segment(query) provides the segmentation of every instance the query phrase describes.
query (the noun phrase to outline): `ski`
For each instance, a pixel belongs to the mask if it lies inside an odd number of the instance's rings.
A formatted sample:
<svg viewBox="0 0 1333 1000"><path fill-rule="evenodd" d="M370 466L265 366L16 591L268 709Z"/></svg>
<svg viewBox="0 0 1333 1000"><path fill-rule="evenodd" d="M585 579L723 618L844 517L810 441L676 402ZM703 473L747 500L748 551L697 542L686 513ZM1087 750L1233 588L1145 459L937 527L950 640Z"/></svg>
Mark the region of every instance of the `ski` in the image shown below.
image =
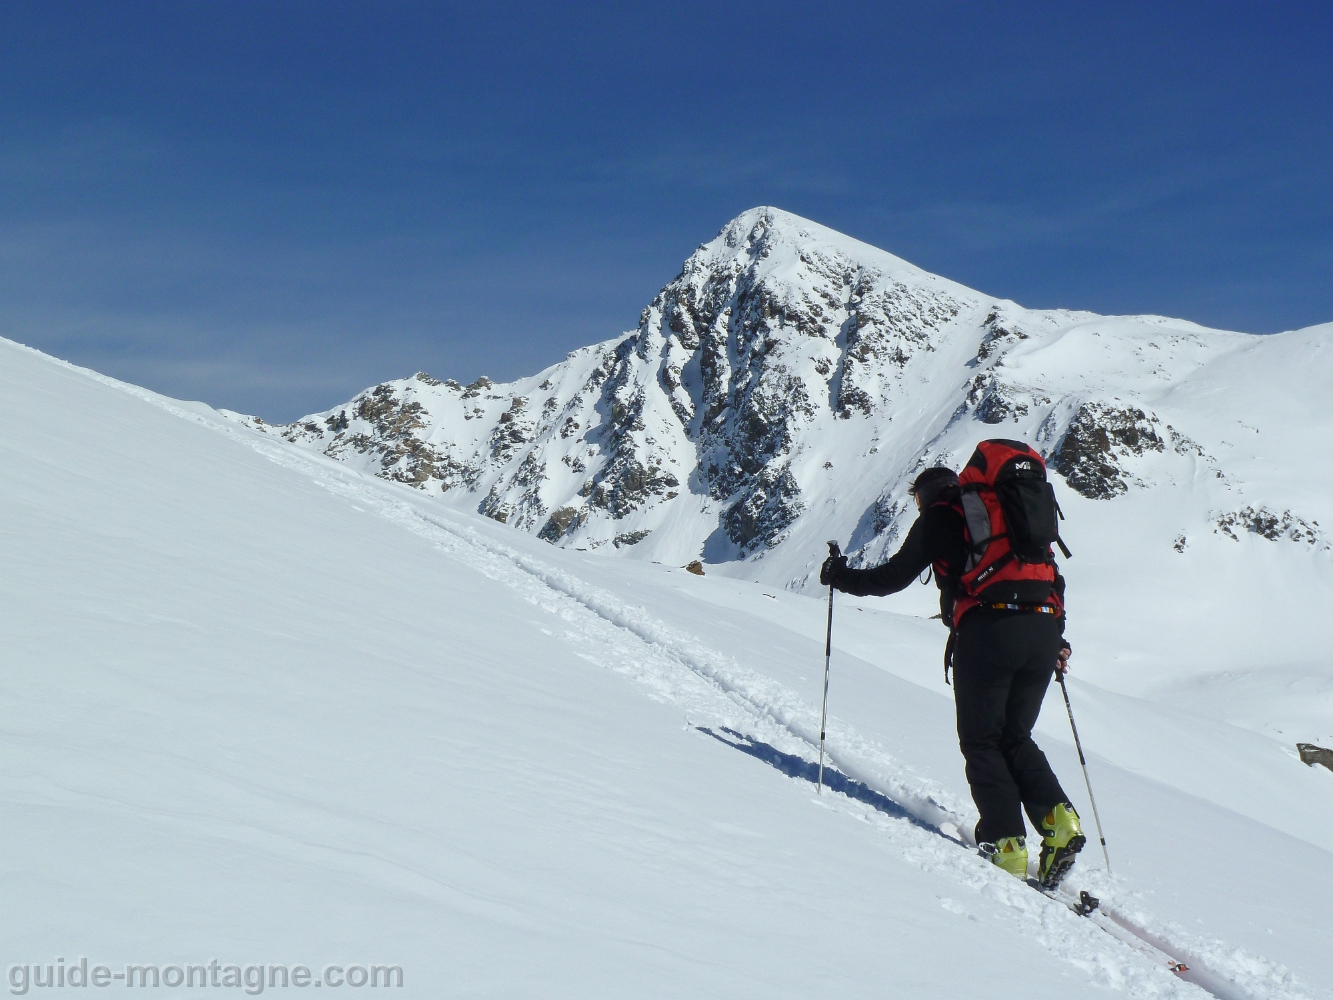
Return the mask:
<svg viewBox="0 0 1333 1000"><path fill-rule="evenodd" d="M1162 943L1152 939L1150 935L1112 910L1102 910L1099 914L1098 925L1112 936L1138 951L1154 962L1165 965L1168 970L1186 980L1197 983L1196 977L1192 975L1190 967L1184 962L1177 959L1163 949Z"/></svg>
<svg viewBox="0 0 1333 1000"><path fill-rule="evenodd" d="M1144 933L1111 910L1099 909L1100 900L1084 890L1079 890L1076 898L1072 898L1074 890L1048 889L1035 878L1030 877L1026 880L1028 885L1045 896L1064 905L1078 916L1091 917L1096 912L1094 923L1113 937L1179 976L1188 979L1193 978L1185 975L1191 971L1187 964L1174 958L1157 943L1146 938Z"/></svg>
<svg viewBox="0 0 1333 1000"><path fill-rule="evenodd" d="M1169 971L1183 978L1191 971L1187 964L1174 958L1153 942L1146 940L1137 929L1127 924L1110 911L1101 910L1095 923L1114 937L1157 963L1165 965ZM1035 878L1030 877L1026 880L1028 885L1045 896L1064 905L1078 916L1089 917L1099 910L1100 900L1085 890L1079 890L1076 898L1070 898L1075 890L1070 889L1063 892L1045 887Z"/></svg>

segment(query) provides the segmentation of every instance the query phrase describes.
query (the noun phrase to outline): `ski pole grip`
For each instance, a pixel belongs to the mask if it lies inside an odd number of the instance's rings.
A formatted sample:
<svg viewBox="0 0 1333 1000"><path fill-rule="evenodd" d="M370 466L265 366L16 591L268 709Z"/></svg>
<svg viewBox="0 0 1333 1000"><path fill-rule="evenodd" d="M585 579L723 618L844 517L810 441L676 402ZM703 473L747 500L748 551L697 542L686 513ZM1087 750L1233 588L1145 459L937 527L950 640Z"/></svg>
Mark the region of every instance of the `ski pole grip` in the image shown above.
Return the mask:
<svg viewBox="0 0 1333 1000"><path fill-rule="evenodd" d="M830 552L830 556L835 558L841 554L839 545L836 540L829 540L827 543Z"/></svg>

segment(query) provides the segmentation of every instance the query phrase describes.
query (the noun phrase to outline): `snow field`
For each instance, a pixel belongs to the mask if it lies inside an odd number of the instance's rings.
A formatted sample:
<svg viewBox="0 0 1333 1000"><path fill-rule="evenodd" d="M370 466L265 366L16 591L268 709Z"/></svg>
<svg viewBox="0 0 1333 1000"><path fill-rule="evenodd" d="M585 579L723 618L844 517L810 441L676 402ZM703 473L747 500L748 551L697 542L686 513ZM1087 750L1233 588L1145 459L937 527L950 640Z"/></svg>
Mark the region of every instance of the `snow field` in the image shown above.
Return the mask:
<svg viewBox="0 0 1333 1000"><path fill-rule="evenodd" d="M991 869L948 838L972 822L945 701L921 669L938 670L939 626L840 604L828 759L844 774L891 801L813 794L808 782L721 743L779 754L789 772L816 758L823 603L742 583L556 551L487 522L443 512L411 493L223 422L206 411L117 386L3 343L6 557L13 567L4 601L15 653L6 673L13 709L3 773L12 806L10 961L43 961L76 947L133 960L281 950L291 961L359 950L403 965L420 995L692 995L705 990L768 997L834 989L852 995L935 996L941 990L1004 996L1109 986L1136 996L1207 996L1139 950ZM1112 763L1159 730L1138 699L1072 684L1099 791L1123 875L1100 879L1091 848L1076 880L1104 898L1109 911L1190 963L1206 989L1223 997L1314 997L1309 978L1330 980L1307 896L1313 873L1330 871L1328 852L1236 810L1217 775L1206 799ZM1295 873L1235 872L1225 853L1240 846L1294 860ZM1259 953L1250 919L1257 910L1301 980ZM1042 738L1071 794L1083 791L1067 746ZM1237 732L1200 716L1194 739L1211 753ZM1262 767L1288 795L1316 772ZM1180 842L1160 845L1161 816L1172 816ZM1205 833L1223 850L1188 862ZM902 678L876 652L898 650ZM608 684L606 667L636 684Z"/></svg>

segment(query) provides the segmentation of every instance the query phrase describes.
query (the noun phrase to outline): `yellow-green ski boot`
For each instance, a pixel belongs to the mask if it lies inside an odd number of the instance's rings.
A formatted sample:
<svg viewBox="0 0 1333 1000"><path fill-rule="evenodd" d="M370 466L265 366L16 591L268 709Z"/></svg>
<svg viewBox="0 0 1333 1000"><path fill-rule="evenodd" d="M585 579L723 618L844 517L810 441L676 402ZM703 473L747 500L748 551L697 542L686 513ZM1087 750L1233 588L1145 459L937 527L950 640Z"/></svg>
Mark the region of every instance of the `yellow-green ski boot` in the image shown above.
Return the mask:
<svg viewBox="0 0 1333 1000"><path fill-rule="evenodd" d="M996 843L978 843L978 852L1003 870L1021 879L1027 879L1028 854L1024 836L1014 836L1002 838Z"/></svg>
<svg viewBox="0 0 1333 1000"><path fill-rule="evenodd" d="M1053 807L1042 820L1043 844L1039 860L1037 878L1043 888L1054 889L1066 875L1086 842L1077 813L1070 803L1060 803Z"/></svg>

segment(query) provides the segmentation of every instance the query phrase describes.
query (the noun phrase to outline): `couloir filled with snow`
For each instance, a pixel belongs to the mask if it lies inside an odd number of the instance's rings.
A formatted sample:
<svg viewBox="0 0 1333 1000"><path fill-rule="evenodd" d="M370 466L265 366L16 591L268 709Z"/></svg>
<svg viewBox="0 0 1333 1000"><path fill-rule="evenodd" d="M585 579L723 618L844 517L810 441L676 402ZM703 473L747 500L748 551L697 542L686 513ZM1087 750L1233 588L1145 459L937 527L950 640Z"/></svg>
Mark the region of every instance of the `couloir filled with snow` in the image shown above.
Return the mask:
<svg viewBox="0 0 1333 1000"><path fill-rule="evenodd" d="M1292 744L1333 737L1321 612L1329 592L1329 554L1318 545L1198 532L1180 553L1157 536L1189 513L1149 489L1102 501L1061 493L1068 519L1073 699L1115 872L1109 876L1093 839L1069 882L1103 899L1102 922L1079 917L982 862L964 844L973 818L939 661L943 638L928 586L885 600L840 600L835 608L826 792L815 793L825 602L771 583L561 547L192 404L168 400L0 340L0 520L5 711L0 769L5 815L3 957L6 969L74 965L224 966L402 967L402 997L975 996L1328 997L1333 991L1324 888L1333 882L1333 772L1300 764ZM1222 420L1326 420L1300 408L1320 382L1324 332L1306 334L1310 363L1292 368L1265 340L1218 362L1236 369L1186 389ZM1260 435L1263 448L1238 441L1226 475L1260 464L1302 511L1327 502L1302 442ZM1091 829L1091 814L1058 690L1050 693L1037 734ZM853 525L810 509L806 561ZM1146 456L1135 475L1180 475L1176 452ZM1183 975L1166 969L1164 954L1191 966Z"/></svg>

